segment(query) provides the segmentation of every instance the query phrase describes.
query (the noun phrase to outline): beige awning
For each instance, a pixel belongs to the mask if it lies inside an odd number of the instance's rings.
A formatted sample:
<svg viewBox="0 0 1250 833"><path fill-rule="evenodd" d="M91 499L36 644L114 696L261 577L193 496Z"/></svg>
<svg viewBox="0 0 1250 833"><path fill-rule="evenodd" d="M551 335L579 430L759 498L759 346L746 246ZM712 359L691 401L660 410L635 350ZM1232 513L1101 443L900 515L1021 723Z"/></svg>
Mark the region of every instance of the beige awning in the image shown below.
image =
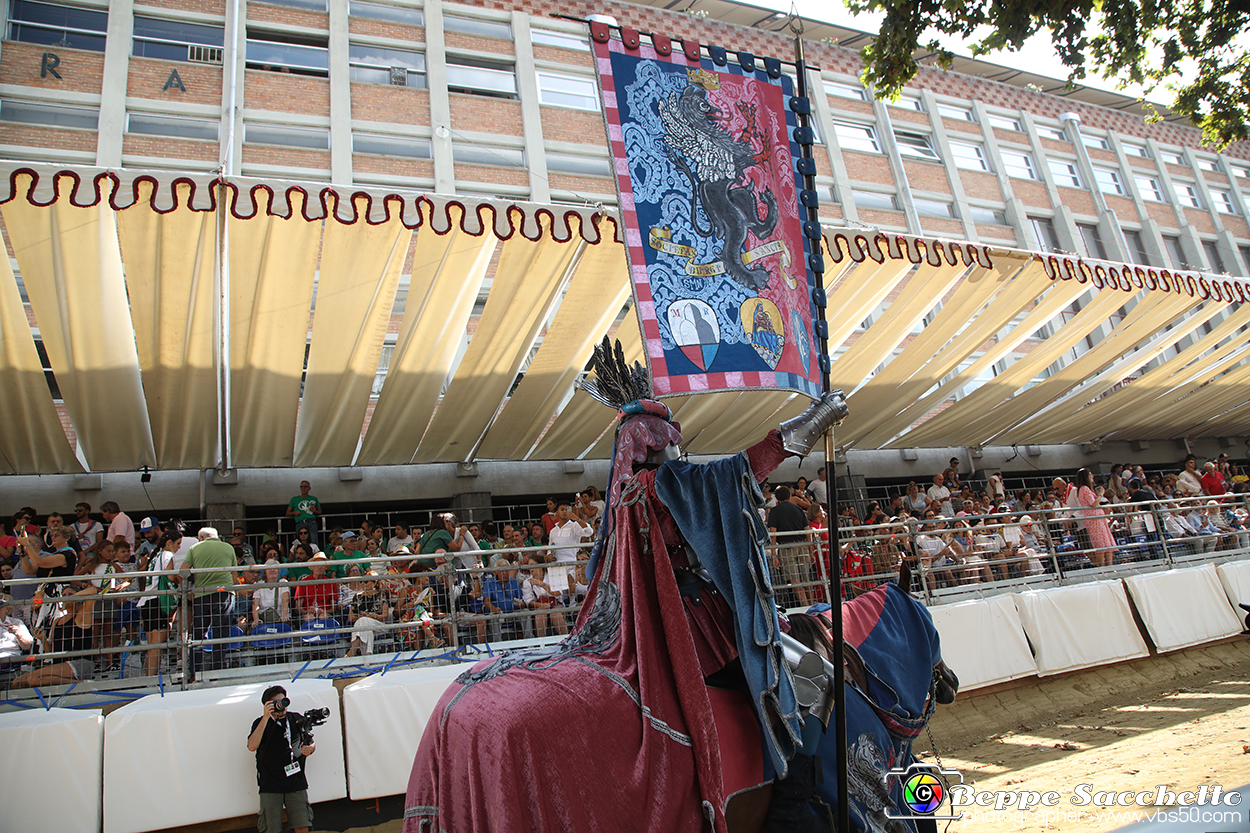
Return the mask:
<svg viewBox="0 0 1250 833"><path fill-rule="evenodd" d="M595 343L613 327L633 360L643 353L630 298L626 261L613 216L600 208L515 203L363 188L344 195L322 185L177 174L9 165L0 192L0 216L22 280L0 266L0 319L8 406L0 420L0 472L36 473L161 467L377 465L500 459L562 460L609 455L615 414L575 388ZM832 384L850 394L851 415L837 434L838 445L862 449L1222 435L1244 431L1250 376L1250 285L1245 280L1137 269L1002 248L830 228L825 230ZM806 406L806 398L781 392L744 390L669 399L692 454L732 453Z"/></svg>

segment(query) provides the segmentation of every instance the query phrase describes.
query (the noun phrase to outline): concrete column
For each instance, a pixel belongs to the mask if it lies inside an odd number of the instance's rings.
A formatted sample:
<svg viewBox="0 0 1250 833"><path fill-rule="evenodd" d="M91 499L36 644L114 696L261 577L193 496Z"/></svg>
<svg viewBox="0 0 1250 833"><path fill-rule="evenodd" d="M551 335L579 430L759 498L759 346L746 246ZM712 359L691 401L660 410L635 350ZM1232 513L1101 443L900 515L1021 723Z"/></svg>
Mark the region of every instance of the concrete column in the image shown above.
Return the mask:
<svg viewBox="0 0 1250 833"><path fill-rule="evenodd" d="M1031 112L1022 111L1020 117L1021 124L1030 141L1030 152L1037 166L1037 172L1046 189L1053 211L1053 220L1060 246L1065 252L1074 253L1083 251L1079 241L1080 236L1071 211L1064 205L1048 163L1048 157L1045 149L1041 144Z"/></svg>
<svg viewBox="0 0 1250 833"><path fill-rule="evenodd" d="M229 541L234 526L243 522L246 518L245 505L240 502L227 502L223 503L207 503L205 507L205 518L207 525L216 527L222 540Z"/></svg>
<svg viewBox="0 0 1250 833"><path fill-rule="evenodd" d="M122 163L122 151L126 117L126 97L129 59L133 35L134 7L133 0L112 0L109 6L106 45L104 57L98 127L96 165L104 167L120 167Z"/></svg>
<svg viewBox="0 0 1250 833"><path fill-rule="evenodd" d="M483 523L494 519L491 509L492 493L487 491L479 492L465 492L454 495L451 500L451 508L461 523Z"/></svg>
<svg viewBox="0 0 1250 833"><path fill-rule="evenodd" d="M943 161L946 175L958 216L963 226L965 237L972 242L980 242L975 222L971 218L967 198L963 187L960 173L961 169L956 165L942 117L935 107L928 107L926 101L926 108L933 130L933 137L935 148ZM923 89L922 96L932 100L932 92Z"/></svg>
<svg viewBox="0 0 1250 833"><path fill-rule="evenodd" d="M329 33L328 46L330 97L330 140L331 182L338 185L349 185L352 180L352 155L348 0L329 0Z"/></svg>
<svg viewBox="0 0 1250 833"><path fill-rule="evenodd" d="M881 101L873 101L873 108L876 118L878 138L884 148L894 176L900 205L905 215L909 234L921 235L923 231L915 207L911 190L901 155L898 150L887 106Z"/></svg>
<svg viewBox="0 0 1250 833"><path fill-rule="evenodd" d="M807 82L813 117L816 122L820 135L825 141L825 151L828 156L834 182L833 200L840 204L844 219L849 222L858 222L857 208L851 195L851 183L835 132L832 113L819 73L809 68ZM827 195L821 194L820 198L823 203L827 199Z"/></svg>
<svg viewBox="0 0 1250 833"><path fill-rule="evenodd" d="M452 150L450 101L447 80L446 48L443 27L443 9L441 0L426 0L424 7L426 51L426 70L430 104L431 141L436 193L451 194L455 192L455 180Z"/></svg>
<svg viewBox="0 0 1250 833"><path fill-rule="evenodd" d="M1141 236L1151 264L1154 265L1170 263L1159 225L1154 219L1147 216L1142 222Z"/></svg>
<svg viewBox="0 0 1250 833"><path fill-rule="evenodd" d="M1000 151L994 129L990 123L989 114L982 102L975 100L971 103L982 131L985 149L993 167L1005 205L1005 214L1015 233L1018 244L1027 247L1030 234L1025 230L1028 224L1027 211L1024 202L1015 196L1010 177L1003 168Z"/></svg>
<svg viewBox="0 0 1250 833"><path fill-rule="evenodd" d="M243 111L246 51L246 30L247 0L227 0L224 37L222 114L219 161L226 176L237 176L240 170L244 128L242 115Z"/></svg>
<svg viewBox="0 0 1250 833"><path fill-rule="evenodd" d="M529 177L531 201L545 203L550 202L550 187L546 163L542 129L540 102L531 34L529 14L513 10L511 24L514 37L515 65L519 99L521 106L525 153Z"/></svg>

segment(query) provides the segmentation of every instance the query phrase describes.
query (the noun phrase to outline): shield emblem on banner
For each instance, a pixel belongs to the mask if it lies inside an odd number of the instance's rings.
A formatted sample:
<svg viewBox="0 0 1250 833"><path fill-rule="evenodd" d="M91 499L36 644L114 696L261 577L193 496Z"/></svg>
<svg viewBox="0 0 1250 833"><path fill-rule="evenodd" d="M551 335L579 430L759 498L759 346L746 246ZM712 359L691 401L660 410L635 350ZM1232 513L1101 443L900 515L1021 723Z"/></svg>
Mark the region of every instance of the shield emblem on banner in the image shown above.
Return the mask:
<svg viewBox="0 0 1250 833"><path fill-rule="evenodd" d="M711 366L720 344L720 328L713 310L708 304L700 300L687 298L675 301L668 308L666 317L675 342L683 354L703 372Z"/></svg>
<svg viewBox="0 0 1250 833"><path fill-rule="evenodd" d="M741 306L740 313L743 329L755 351L774 370L780 361L785 341L785 328L782 315L776 304L766 298L755 297L747 299Z"/></svg>

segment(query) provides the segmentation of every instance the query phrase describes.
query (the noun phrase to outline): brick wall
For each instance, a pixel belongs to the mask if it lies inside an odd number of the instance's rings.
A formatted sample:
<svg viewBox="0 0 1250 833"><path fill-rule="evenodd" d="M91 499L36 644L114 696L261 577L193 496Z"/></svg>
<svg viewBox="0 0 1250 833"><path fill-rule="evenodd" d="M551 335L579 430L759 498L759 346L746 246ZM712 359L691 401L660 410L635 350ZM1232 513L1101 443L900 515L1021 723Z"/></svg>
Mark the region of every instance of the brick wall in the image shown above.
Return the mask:
<svg viewBox="0 0 1250 833"><path fill-rule="evenodd" d="M1006 245L1014 247L1016 243L1015 233L1013 227L994 224L976 224L977 233L981 240L985 242L1000 242Z"/></svg>
<svg viewBox="0 0 1250 833"><path fill-rule="evenodd" d="M1150 201L1144 202L1148 215L1160 225L1164 229L1168 229L1175 228L1177 223L1175 214L1173 208L1167 204Z"/></svg>
<svg viewBox="0 0 1250 833"><path fill-rule="evenodd" d="M224 0L144 0L144 5L161 8L182 10L206 14L225 15L226 7Z"/></svg>
<svg viewBox="0 0 1250 833"><path fill-rule="evenodd" d="M1104 198L1109 208L1116 213L1121 221L1133 222L1138 219L1145 219L1140 217L1135 204L1130 198L1113 194L1104 194Z"/></svg>
<svg viewBox="0 0 1250 833"><path fill-rule="evenodd" d="M245 144L243 148L242 161L243 165L258 164L326 170L330 169L330 155L328 151L320 151L287 147Z"/></svg>
<svg viewBox="0 0 1250 833"><path fill-rule="evenodd" d="M543 106L541 111L543 140L548 141L556 141L607 146L606 127L602 113L582 111L559 107Z"/></svg>
<svg viewBox="0 0 1250 833"><path fill-rule="evenodd" d="M849 178L857 182L865 182L894 184L893 176L888 161L884 155L863 153L852 151L843 151L843 157Z"/></svg>
<svg viewBox="0 0 1250 833"><path fill-rule="evenodd" d="M271 23L276 24L281 27L294 26L328 31L328 13L321 13L281 6L267 4L262 2L249 2L247 8L247 21L249 25Z"/></svg>
<svg viewBox="0 0 1250 833"><path fill-rule="evenodd" d="M464 181L482 183L496 183L528 187L529 183L529 176L527 170L478 165L455 164L455 176L458 181Z"/></svg>
<svg viewBox="0 0 1250 833"><path fill-rule="evenodd" d="M1014 195L1028 206L1032 207L1049 208L1051 204L1045 187L1041 182L1012 178L1011 187Z"/></svg>
<svg viewBox="0 0 1250 833"><path fill-rule="evenodd" d="M934 236L964 238L965 234L963 226L959 220L930 217L921 217L920 222L925 234Z"/></svg>
<svg viewBox="0 0 1250 833"><path fill-rule="evenodd" d="M1208 211L1185 206L1183 209L1188 224L1192 226L1201 234L1212 235L1216 233L1216 228Z"/></svg>
<svg viewBox="0 0 1250 833"><path fill-rule="evenodd" d="M247 70L244 87L246 107L278 112L292 112L313 116L329 117L329 79L262 70Z"/></svg>
<svg viewBox="0 0 1250 833"><path fill-rule="evenodd" d="M964 190L965 196L972 199L978 199L998 201L1002 201L1002 193L996 176L982 172L957 169Z"/></svg>
<svg viewBox="0 0 1250 833"><path fill-rule="evenodd" d="M6 84L97 94L101 93L101 84L103 68L103 53L60 47L50 47L6 40L0 53L0 76ZM41 79L40 74L44 52L54 52L61 61L55 69L62 79L58 79L50 72Z"/></svg>
<svg viewBox="0 0 1250 833"><path fill-rule="evenodd" d="M349 21L349 33L362 35L395 39L411 43L416 48L423 47L425 39L425 32L424 27L406 25L392 22L376 20L354 16L350 16Z"/></svg>
<svg viewBox="0 0 1250 833"><path fill-rule="evenodd" d="M535 43L533 47L533 53L536 60L556 62L571 66L580 66L593 68L593 61L590 53Z"/></svg>
<svg viewBox="0 0 1250 833"><path fill-rule="evenodd" d="M222 102L222 68L218 65L171 61L136 57L131 56L129 64L129 74L127 88L127 96L138 98L220 106ZM186 88L185 92L175 87L166 90L162 89L175 69Z"/></svg>
<svg viewBox="0 0 1250 833"><path fill-rule="evenodd" d="M520 136L524 133L522 123L521 106L518 101L468 94L451 93L450 99L452 129L489 133ZM544 138L554 138L547 136L544 130Z"/></svg>
<svg viewBox="0 0 1250 833"><path fill-rule="evenodd" d="M575 193L598 194L611 194L616 192L616 187L614 179L609 177L597 177L581 176L558 173L549 173L549 184L552 189L570 191Z"/></svg>
<svg viewBox="0 0 1250 833"><path fill-rule="evenodd" d="M448 49L461 49L479 52L488 52L511 58L515 53L513 42L492 38L480 37L458 32L444 30L445 44Z"/></svg>
<svg viewBox="0 0 1250 833"><path fill-rule="evenodd" d="M0 144L19 145L31 147L95 152L97 147L97 135L95 131L87 130L77 130L0 122Z"/></svg>
<svg viewBox="0 0 1250 833"><path fill-rule="evenodd" d="M1250 238L1250 225L1244 217L1222 214L1221 219L1226 229L1234 236L1243 239Z"/></svg>
<svg viewBox="0 0 1250 833"><path fill-rule="evenodd" d="M876 225L906 228L907 223L903 211L892 211L860 208L858 212L860 222L870 225Z"/></svg>
<svg viewBox="0 0 1250 833"><path fill-rule="evenodd" d="M351 84L352 118L385 123L412 125L430 125L430 110L429 95L427 91L414 88L371 84Z"/></svg>
<svg viewBox="0 0 1250 833"><path fill-rule="evenodd" d="M188 140L165 137L131 134L126 134L123 143L123 154L130 155L215 161L219 156L219 144L214 142Z"/></svg>
<svg viewBox="0 0 1250 833"><path fill-rule="evenodd" d="M1088 190L1063 187L1059 187L1058 190L1061 202L1075 214L1093 216L1097 214L1092 196Z"/></svg>
<svg viewBox="0 0 1250 833"><path fill-rule="evenodd" d="M380 156L368 154L353 154L353 171L360 173L368 173L417 178L432 178L434 174L432 161L428 160L396 157Z"/></svg>
<svg viewBox="0 0 1250 833"><path fill-rule="evenodd" d="M934 192L949 194L951 190L945 167L939 163L927 162L921 162L905 159L903 164L908 182L913 189ZM995 194L997 189L995 185Z"/></svg>

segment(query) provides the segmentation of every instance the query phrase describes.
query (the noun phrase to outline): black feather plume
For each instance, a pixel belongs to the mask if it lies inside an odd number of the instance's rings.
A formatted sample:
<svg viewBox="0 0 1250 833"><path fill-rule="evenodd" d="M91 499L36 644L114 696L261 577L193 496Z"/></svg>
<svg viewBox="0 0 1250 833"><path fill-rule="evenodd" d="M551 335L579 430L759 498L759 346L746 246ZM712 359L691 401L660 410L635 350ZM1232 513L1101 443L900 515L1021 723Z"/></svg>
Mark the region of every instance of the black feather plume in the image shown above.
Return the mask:
<svg viewBox="0 0 1250 833"><path fill-rule="evenodd" d="M613 408L619 409L629 402L651 397L650 381L645 367L636 361L632 367L626 362L622 346L619 340L615 342L615 349L609 337L605 336L602 343L595 346L591 364L595 374L595 378L587 377L580 386L596 400Z"/></svg>

